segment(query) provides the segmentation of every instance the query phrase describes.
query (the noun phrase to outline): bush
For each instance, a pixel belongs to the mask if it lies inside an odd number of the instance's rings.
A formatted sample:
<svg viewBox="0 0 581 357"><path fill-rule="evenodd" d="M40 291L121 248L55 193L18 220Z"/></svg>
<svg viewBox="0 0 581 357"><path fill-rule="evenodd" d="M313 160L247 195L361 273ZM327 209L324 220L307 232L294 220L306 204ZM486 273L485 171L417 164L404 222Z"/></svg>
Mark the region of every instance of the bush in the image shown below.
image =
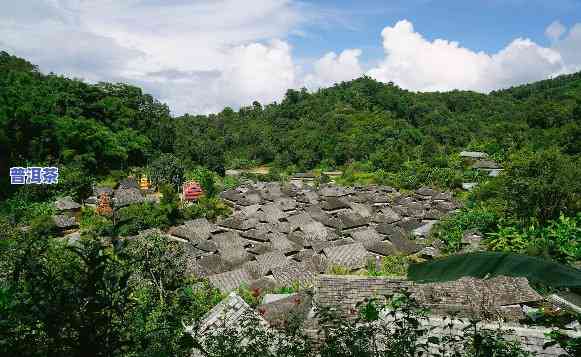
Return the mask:
<svg viewBox="0 0 581 357"><path fill-rule="evenodd" d="M206 218L210 220L214 220L221 216L227 216L231 214L231 209L220 199L216 197L210 197L202 196L194 203L189 205L182 209L182 214L183 218L187 220L199 218Z"/></svg>
<svg viewBox="0 0 581 357"><path fill-rule="evenodd" d="M476 230L483 234L489 233L495 231L498 224L499 217L499 213L488 206L481 205L471 208L464 208L459 212L443 219L437 224L431 237L442 240L446 245L447 251L452 252L458 251L461 247L461 242L464 232L468 230Z"/></svg>
<svg viewBox="0 0 581 357"><path fill-rule="evenodd" d="M578 213L575 217L568 217L562 214L557 219L551 220L544 226L533 224L523 229L521 233L529 243L529 249L528 253L534 255L544 255L552 258L562 263L571 264L577 261L581 261L581 214Z"/></svg>
<svg viewBox="0 0 581 357"><path fill-rule="evenodd" d="M37 217L55 215L56 210L52 201L48 202L31 202L26 197L22 197L22 195L16 195L0 204L0 214L5 217L14 224L28 224Z"/></svg>
<svg viewBox="0 0 581 357"><path fill-rule="evenodd" d="M407 270L409 265L409 261L407 257L403 256L395 255L384 257L382 259L382 267L381 274L387 276L394 276L403 277L407 276Z"/></svg>
<svg viewBox="0 0 581 357"><path fill-rule="evenodd" d="M530 243L530 241L525 233L524 235L520 230L513 226L506 227L499 227L498 231L490 233L487 233L487 238L485 242L489 250L496 251L505 252L524 253L527 249Z"/></svg>
<svg viewBox="0 0 581 357"><path fill-rule="evenodd" d="M166 228L171 224L165 209L155 204L149 203L144 203L142 204L136 204L121 208L117 212L118 222L117 227L117 234L121 236L136 235L139 231L151 228Z"/></svg>
<svg viewBox="0 0 581 357"><path fill-rule="evenodd" d="M184 170L183 166L178 158L171 154L162 154L160 157L151 163L148 168L149 173L149 177L153 185L160 187L163 184L170 184L176 186L181 186L184 181Z"/></svg>
<svg viewBox="0 0 581 357"><path fill-rule="evenodd" d="M227 190L235 188L239 186L240 185L240 181L238 177L230 176L225 176L222 183L222 188L223 190Z"/></svg>
<svg viewBox="0 0 581 357"><path fill-rule="evenodd" d="M558 218L560 213L573 214L581 209L581 166L580 158L568 156L555 149L535 152L529 151L520 151L511 155L508 163L505 168L504 174L500 176L500 194L507 203L512 214L524 222L538 220L542 225L549 220Z"/></svg>
<svg viewBox="0 0 581 357"><path fill-rule="evenodd" d="M28 236L10 241L10 248L0 250L0 261L9 262L6 274L0 285L0 354L26 356L189 356L193 343L183 327L201 319L207 311L221 299L221 294L205 281L197 282L183 276L185 259L179 245L155 235L125 242L114 248L95 239L81 239L79 247L68 247L45 236Z"/></svg>
<svg viewBox="0 0 581 357"><path fill-rule="evenodd" d="M92 209L88 208L84 208L82 214L79 224L80 228L80 231L83 236L88 236L99 237L112 236L114 233L114 226L112 221L108 218L104 216L99 215Z"/></svg>
<svg viewBox="0 0 581 357"><path fill-rule="evenodd" d="M180 214L179 207L180 203L180 199L178 194L176 190L172 185L165 184L161 186L160 192L162 196L159 207L160 207L161 211L165 212L170 224L175 224L179 218Z"/></svg>

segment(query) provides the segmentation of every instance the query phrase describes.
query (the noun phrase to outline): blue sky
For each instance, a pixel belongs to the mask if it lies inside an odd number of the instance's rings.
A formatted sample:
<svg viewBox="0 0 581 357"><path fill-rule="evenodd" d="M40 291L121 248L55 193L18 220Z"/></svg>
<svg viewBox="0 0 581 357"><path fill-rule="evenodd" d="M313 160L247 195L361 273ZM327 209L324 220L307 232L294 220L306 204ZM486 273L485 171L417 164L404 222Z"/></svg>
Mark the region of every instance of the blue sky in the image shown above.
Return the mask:
<svg viewBox="0 0 581 357"><path fill-rule="evenodd" d="M404 88L415 91L443 91L457 89L485 92L581 70L581 0L358 0L97 0L20 0L4 4L0 16L0 50L6 50L39 65L41 70L83 79L90 82L117 81L137 85L168 104L175 114L216 112L227 106L236 108L258 101L266 103L280 100L288 88L306 87L313 90L366 75L383 82L392 81Z"/></svg>
<svg viewBox="0 0 581 357"><path fill-rule="evenodd" d="M462 0L407 0L382 1L378 0L319 0L304 2L330 13L325 25L317 22L307 27L309 33L307 37L291 36L291 43L296 46L297 54L306 57L318 57L329 50L340 51L345 48L365 48L363 58L371 62L383 53L380 41L380 33L385 26L393 24L402 19L407 19L414 23L416 30L431 40L442 38L457 41L464 46L476 51L497 52L518 36L528 38L542 45L550 44L544 33L546 26L557 20L569 27L581 21L581 0L488 0L484 1Z"/></svg>

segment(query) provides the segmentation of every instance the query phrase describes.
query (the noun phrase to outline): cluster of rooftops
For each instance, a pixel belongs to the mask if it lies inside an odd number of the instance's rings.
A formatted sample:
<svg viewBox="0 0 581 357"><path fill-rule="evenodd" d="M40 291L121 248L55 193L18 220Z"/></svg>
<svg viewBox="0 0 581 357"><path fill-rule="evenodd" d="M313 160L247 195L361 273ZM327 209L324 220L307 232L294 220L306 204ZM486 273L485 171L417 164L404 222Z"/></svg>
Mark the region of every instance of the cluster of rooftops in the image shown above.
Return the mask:
<svg viewBox="0 0 581 357"><path fill-rule="evenodd" d="M316 275L336 266L353 271L363 268L384 256L413 254L428 258L439 255L439 245L426 239L431 229L440 218L459 207L450 193L424 188L405 194L386 186L377 186L346 188L327 184L318 189L309 186L297 187L291 184L284 186L279 183L258 183L245 185L222 193L221 197L233 207L233 214L214 223L201 219L186 222L182 225L170 228L167 235L184 243L190 258L190 270L199 276L205 276L217 287L226 293L242 285L251 287L269 288L287 286L297 282L306 285L311 285Z"/></svg>

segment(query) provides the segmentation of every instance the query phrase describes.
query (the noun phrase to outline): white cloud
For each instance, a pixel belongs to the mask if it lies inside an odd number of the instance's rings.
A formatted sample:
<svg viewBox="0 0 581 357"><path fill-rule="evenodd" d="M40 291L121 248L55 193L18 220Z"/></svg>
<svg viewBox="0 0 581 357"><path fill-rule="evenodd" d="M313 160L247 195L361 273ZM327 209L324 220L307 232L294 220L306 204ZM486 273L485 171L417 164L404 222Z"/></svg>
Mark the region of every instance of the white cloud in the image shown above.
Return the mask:
<svg viewBox="0 0 581 357"><path fill-rule="evenodd" d="M92 81L120 81L138 85L168 104L174 113L204 113L220 111L224 106L240 107L256 100L265 103L281 99L288 88L306 87L313 89L356 78L365 73L381 81L393 81L404 88L424 91L462 89L485 91L541 79L581 69L581 23L568 29L556 20L544 32L552 40L551 47L543 47L528 39L515 39L499 52L492 54L470 50L453 41L441 39L430 41L415 31L411 22L403 20L385 28L381 33L385 55L374 68L366 68L361 62L362 50L346 49L339 53L329 52L320 58L306 62L293 58L291 46L286 39L291 34L301 34L305 23L321 21L321 15L301 2L290 0L22 0L5 4L0 12L0 47L39 65L40 69Z"/></svg>
<svg viewBox="0 0 581 357"><path fill-rule="evenodd" d="M475 90L484 92L499 88L546 78L562 69L564 65L560 53L554 49L542 47L527 39L517 39L497 53L491 55L484 52L476 52L461 46L456 42L439 39L430 42L414 30L411 22L403 20L390 27L386 27L382 32L385 58L378 66L368 71L369 75L381 81L392 81L405 88L413 90L428 91L459 89Z"/></svg>
<svg viewBox="0 0 581 357"><path fill-rule="evenodd" d="M362 75L363 71L359 62L359 58L363 52L359 49L349 49L342 51L339 56L333 52L328 53L314 63L313 68L313 73L306 76L304 82L307 88L312 89L316 89L321 87L330 86L338 82L351 80Z"/></svg>
<svg viewBox="0 0 581 357"><path fill-rule="evenodd" d="M256 100L262 103L268 103L281 99L288 88L297 87L296 69L291 56L291 48L285 41L273 40L266 44L255 43L237 46L228 50L224 55L230 60L218 70L191 72L167 71L159 73L149 73L143 76L141 84L147 88L157 88L163 101L167 102L175 112L205 113L221 111L225 106L237 107L241 105L248 105Z"/></svg>
<svg viewBox="0 0 581 357"><path fill-rule="evenodd" d="M545 34L550 40L555 41L559 40L561 37L566 31L566 27L558 21L555 21L549 25L545 30Z"/></svg>
<svg viewBox="0 0 581 357"><path fill-rule="evenodd" d="M562 69L562 73L569 73L581 70L581 23L577 23L570 28L568 34L553 44L553 48L560 53L566 66Z"/></svg>
<svg viewBox="0 0 581 357"><path fill-rule="evenodd" d="M226 105L237 106L251 103L254 99L268 101L280 98L287 88L295 86L295 69L288 44L275 38L283 38L308 18L308 13L301 12L302 7L289 0L141 0L104 0L94 1L72 0L22 0L4 6L0 16L0 46L39 65L42 71L52 71L93 81L122 81L140 85L169 104L175 113L190 112L200 113L219 110Z"/></svg>

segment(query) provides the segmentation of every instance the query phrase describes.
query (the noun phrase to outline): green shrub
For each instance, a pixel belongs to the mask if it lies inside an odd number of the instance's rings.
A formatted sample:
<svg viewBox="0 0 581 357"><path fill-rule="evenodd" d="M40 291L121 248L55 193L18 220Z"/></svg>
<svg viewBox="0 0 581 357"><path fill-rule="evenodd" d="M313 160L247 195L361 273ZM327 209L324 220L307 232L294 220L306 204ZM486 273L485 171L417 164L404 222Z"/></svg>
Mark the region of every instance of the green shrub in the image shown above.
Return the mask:
<svg viewBox="0 0 581 357"><path fill-rule="evenodd" d="M175 156L171 154L163 154L148 166L149 177L153 185L160 187L163 184L170 184L176 186L181 186L184 181L184 168L180 160Z"/></svg>
<svg viewBox="0 0 581 357"><path fill-rule="evenodd" d="M327 268L327 272L330 274L335 275L351 275L352 273L351 269L348 268L343 266L337 265L332 265Z"/></svg>
<svg viewBox="0 0 581 357"><path fill-rule="evenodd" d="M521 253L525 252L530 243L530 241L526 235L514 226L509 226L507 227L499 227L498 231L495 232L487 233L487 238L485 242L489 250L495 251Z"/></svg>
<svg viewBox="0 0 581 357"><path fill-rule="evenodd" d="M75 200L80 202L91 195L93 190L94 180L92 176L87 173L87 171L77 167L68 167L67 166L59 168L59 178L58 184L50 188L53 193L54 191L54 196L71 196Z"/></svg>
<svg viewBox="0 0 581 357"><path fill-rule="evenodd" d="M250 306L253 308L255 308L261 303L263 291L258 288L251 289L246 285L241 285L237 290L238 295Z"/></svg>
<svg viewBox="0 0 581 357"><path fill-rule="evenodd" d="M180 214L179 207L180 203L180 199L178 194L176 190L173 185L163 184L160 189L160 192L162 196L159 207L166 215L168 219L170 224L175 224L179 218Z"/></svg>
<svg viewBox="0 0 581 357"><path fill-rule="evenodd" d="M459 212L445 218L440 221L435 228L432 237L442 240L446 245L447 250L451 252L458 251L461 247L461 242L464 232L468 230L476 230L483 234L486 234L495 231L498 224L499 217L499 213L495 210L487 206L480 205L472 208L464 208Z"/></svg>
<svg viewBox="0 0 581 357"><path fill-rule="evenodd" d="M191 352L192 340L183 328L200 320L208 310L220 301L222 295L206 281L193 281L183 275L185 258L179 244L156 235L122 242L115 248L96 239L82 239L79 246L71 247L43 236L29 235L20 239L11 240L9 249L0 249L0 261L8 262L6 274L0 285L0 355L37 356L79 356L83 355L104 356L188 356Z"/></svg>
<svg viewBox="0 0 581 357"><path fill-rule="evenodd" d="M398 255L391 255L393 256L382 257L382 267L381 271L382 275L388 276L392 276L403 277L407 276L407 270L409 265L409 261L407 257Z"/></svg>
<svg viewBox="0 0 581 357"><path fill-rule="evenodd" d="M231 176L227 176L223 178L222 186L223 190L227 190L235 188L239 186L240 185L240 181L238 177Z"/></svg>
<svg viewBox="0 0 581 357"><path fill-rule="evenodd" d="M560 216L557 220L550 221L549 224L544 231L545 240L549 242L550 252L558 261L569 263L576 261L581 261L581 213L577 213L576 217L567 217L562 214Z"/></svg>
<svg viewBox="0 0 581 357"><path fill-rule="evenodd" d="M220 198L216 197L210 197L202 196L195 202L187 206L182 209L182 214L183 218L187 220L191 219L202 218L206 218L210 220L214 220L221 216L227 216L231 214L231 210Z"/></svg>
<svg viewBox="0 0 581 357"><path fill-rule="evenodd" d="M581 210L581 167L580 158L566 155L555 149L534 152L524 150L512 154L505 168L505 172L500 177L500 194L507 203L512 214L523 221L527 222L538 220L542 225L549 220L558 218L560 213L573 214Z"/></svg>
<svg viewBox="0 0 581 357"><path fill-rule="evenodd" d="M80 230L82 235L97 237L112 236L114 232L114 227L113 223L110 218L109 218L96 214L95 210L90 208L84 207L79 224Z"/></svg>
<svg viewBox="0 0 581 357"><path fill-rule="evenodd" d="M56 212L53 202L31 202L19 195L16 195L0 204L0 214L16 224L28 224L35 218L41 216L47 216L54 215Z"/></svg>
<svg viewBox="0 0 581 357"><path fill-rule="evenodd" d="M151 228L166 228L171 224L166 211L161 207L152 203L144 203L142 204L136 204L121 208L116 213L118 221L117 230L117 234L123 236L134 235L138 233L139 231Z"/></svg>

